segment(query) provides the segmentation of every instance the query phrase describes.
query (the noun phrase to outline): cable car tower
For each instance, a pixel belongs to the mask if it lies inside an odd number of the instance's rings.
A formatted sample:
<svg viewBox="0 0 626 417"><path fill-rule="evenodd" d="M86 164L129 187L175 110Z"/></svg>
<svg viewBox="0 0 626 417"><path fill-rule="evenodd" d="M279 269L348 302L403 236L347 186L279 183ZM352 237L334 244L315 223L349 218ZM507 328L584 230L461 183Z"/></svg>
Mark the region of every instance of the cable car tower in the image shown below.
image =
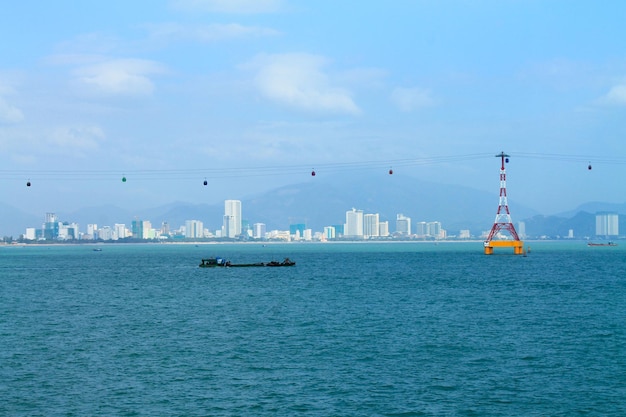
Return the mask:
<svg viewBox="0 0 626 417"><path fill-rule="evenodd" d="M499 204L494 223L488 236L484 243L484 252L488 255L493 254L495 247L513 247L515 254L524 254L523 241L520 240L511 219L510 213L507 201L506 182L506 177L505 162L508 162L509 155L502 152L495 157L501 157L500 180L500 187ZM502 231L508 231L513 240L492 240Z"/></svg>

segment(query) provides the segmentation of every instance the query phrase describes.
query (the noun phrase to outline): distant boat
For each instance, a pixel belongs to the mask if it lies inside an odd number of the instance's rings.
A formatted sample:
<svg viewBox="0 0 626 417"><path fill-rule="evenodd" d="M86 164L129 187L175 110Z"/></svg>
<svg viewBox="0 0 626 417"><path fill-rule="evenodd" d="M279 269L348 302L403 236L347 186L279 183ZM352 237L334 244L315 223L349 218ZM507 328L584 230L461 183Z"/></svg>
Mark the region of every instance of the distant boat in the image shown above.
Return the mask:
<svg viewBox="0 0 626 417"><path fill-rule="evenodd" d="M292 261L287 258L282 262L275 261L271 261L267 263L254 263L238 264L234 264L222 258L210 258L206 259L202 259L199 267L203 268L224 267L273 267L294 266L295 262Z"/></svg>
<svg viewBox="0 0 626 417"><path fill-rule="evenodd" d="M612 242L602 243L598 243L588 242L587 245L590 246L594 246L592 247L599 246L618 246L617 243Z"/></svg>
<svg viewBox="0 0 626 417"><path fill-rule="evenodd" d="M96 251L99 252L103 250L100 248L93 248L93 251Z"/></svg>

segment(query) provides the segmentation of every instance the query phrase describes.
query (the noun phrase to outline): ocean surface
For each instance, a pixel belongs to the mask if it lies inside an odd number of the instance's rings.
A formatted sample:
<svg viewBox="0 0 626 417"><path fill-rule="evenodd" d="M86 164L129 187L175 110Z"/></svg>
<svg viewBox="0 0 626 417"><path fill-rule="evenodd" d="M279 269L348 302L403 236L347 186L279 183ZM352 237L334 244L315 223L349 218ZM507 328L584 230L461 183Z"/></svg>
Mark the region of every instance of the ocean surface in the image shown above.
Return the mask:
<svg viewBox="0 0 626 417"><path fill-rule="evenodd" d="M584 242L526 242L531 250L526 258L505 250L489 257L483 254L482 243L416 243L133 245L101 245L102 251L93 251L91 246L0 247L0 416L626 416L626 246L588 248ZM279 261L288 256L297 266L281 268L198 268L201 258L221 255L235 263Z"/></svg>

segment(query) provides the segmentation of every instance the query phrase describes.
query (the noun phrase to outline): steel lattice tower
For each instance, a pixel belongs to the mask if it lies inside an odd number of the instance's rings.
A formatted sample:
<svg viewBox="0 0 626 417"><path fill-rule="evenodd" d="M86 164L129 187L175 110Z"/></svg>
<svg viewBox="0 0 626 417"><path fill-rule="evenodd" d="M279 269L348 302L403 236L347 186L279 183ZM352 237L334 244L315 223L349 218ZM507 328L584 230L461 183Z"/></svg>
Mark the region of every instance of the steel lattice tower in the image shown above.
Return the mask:
<svg viewBox="0 0 626 417"><path fill-rule="evenodd" d="M502 152L495 157L501 157L500 180L500 185L499 204L494 223L484 244L486 254L492 254L495 246L513 247L515 255L523 253L523 244L518 235L512 222L507 200L506 181L506 176L505 161L508 162L509 155ZM494 237L503 230L508 231L513 239L512 241L493 241Z"/></svg>

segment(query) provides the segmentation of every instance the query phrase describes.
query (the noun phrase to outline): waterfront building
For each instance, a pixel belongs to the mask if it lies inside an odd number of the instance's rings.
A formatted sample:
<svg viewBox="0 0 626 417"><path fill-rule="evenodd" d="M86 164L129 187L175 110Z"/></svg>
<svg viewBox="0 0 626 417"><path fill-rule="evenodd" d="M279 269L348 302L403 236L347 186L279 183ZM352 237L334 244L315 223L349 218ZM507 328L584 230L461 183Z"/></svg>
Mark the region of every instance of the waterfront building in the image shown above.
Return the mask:
<svg viewBox="0 0 626 417"><path fill-rule="evenodd" d="M304 231L306 227L306 225L302 223L298 223L300 224L290 224L289 229L290 233L292 236L296 236L296 238L300 238L304 236Z"/></svg>
<svg viewBox="0 0 626 417"><path fill-rule="evenodd" d="M137 239L143 239L143 221L139 220L133 220L131 223L131 234L132 238Z"/></svg>
<svg viewBox="0 0 626 417"><path fill-rule="evenodd" d="M123 239L127 237L127 232L125 224L115 224L114 227L114 240L121 239Z"/></svg>
<svg viewBox="0 0 626 417"><path fill-rule="evenodd" d="M426 237L428 235L428 231L427 224L425 221L421 221L416 224L416 233L417 237L422 238Z"/></svg>
<svg viewBox="0 0 626 417"><path fill-rule="evenodd" d="M402 214L397 214L396 223L396 232L405 235L410 235L411 233L411 218L407 217Z"/></svg>
<svg viewBox="0 0 626 417"><path fill-rule="evenodd" d="M439 239L444 237L444 235L441 223L437 221L433 221L435 222L428 222L427 225L427 236L432 237Z"/></svg>
<svg viewBox="0 0 626 417"><path fill-rule="evenodd" d="M28 240L35 240L36 238L36 228L27 228L25 233L24 238Z"/></svg>
<svg viewBox="0 0 626 417"><path fill-rule="evenodd" d="M336 231L335 227L331 226L325 226L323 230L323 236L327 239L334 239L336 236Z"/></svg>
<svg viewBox="0 0 626 417"><path fill-rule="evenodd" d="M59 224L58 219L55 213L46 213L44 226L43 229L43 238L47 240L52 240L58 238L59 228Z"/></svg>
<svg viewBox="0 0 626 417"><path fill-rule="evenodd" d="M268 235L270 240L279 240L287 242L291 242L291 236L288 230L284 231L278 230L272 230Z"/></svg>
<svg viewBox="0 0 626 417"><path fill-rule="evenodd" d="M526 229L525 222L519 220L517 229L518 235L520 238L521 239L525 239L526 237Z"/></svg>
<svg viewBox="0 0 626 417"><path fill-rule="evenodd" d="M346 212L346 220L344 232L344 237L363 237L364 233L363 228L363 211L354 208L351 210Z"/></svg>
<svg viewBox="0 0 626 417"><path fill-rule="evenodd" d="M364 218L363 223L363 234L365 238L375 237L379 237L379 214L365 214L363 218Z"/></svg>
<svg viewBox="0 0 626 417"><path fill-rule="evenodd" d="M242 208L241 201L237 200L225 200L225 208L223 220L223 231L222 236L230 238L234 238L240 235L242 230Z"/></svg>
<svg viewBox="0 0 626 417"><path fill-rule="evenodd" d="M131 234L132 238L137 239L149 239L154 237L155 233L152 228L151 222L146 220L133 220L131 224L132 229Z"/></svg>
<svg viewBox="0 0 626 417"><path fill-rule="evenodd" d="M168 223L169 222L162 222L161 228L160 232L162 236L170 236L170 227ZM120 237L121 239L121 236Z"/></svg>
<svg viewBox="0 0 626 417"><path fill-rule="evenodd" d="M96 235L98 239L105 240L113 240L114 236L114 231L111 227L107 226L103 226L102 228L98 229L96 229Z"/></svg>
<svg viewBox="0 0 626 417"><path fill-rule="evenodd" d="M257 239L261 239L265 238L266 230L266 224L262 223L255 223L253 226L253 238Z"/></svg>
<svg viewBox="0 0 626 417"><path fill-rule="evenodd" d="M79 235L79 227L77 223L71 223L66 222L62 223L59 223L58 228L58 233L56 239L61 240L71 240L78 239Z"/></svg>
<svg viewBox="0 0 626 417"><path fill-rule="evenodd" d="M203 222L198 220L187 220L185 223L185 238L200 238L204 237L204 233Z"/></svg>
<svg viewBox="0 0 626 417"><path fill-rule="evenodd" d="M390 233L389 232L389 222L387 221L383 221L385 222L379 222L379 236L382 237L388 237Z"/></svg>
<svg viewBox="0 0 626 417"><path fill-rule="evenodd" d="M87 227L87 234L86 238L91 239L95 239L96 237L97 232L98 228L97 224L88 224Z"/></svg>
<svg viewBox="0 0 626 417"><path fill-rule="evenodd" d="M609 212L597 212L596 215L596 236L603 236L607 237L612 236L617 236L619 233L619 216L617 213Z"/></svg>

